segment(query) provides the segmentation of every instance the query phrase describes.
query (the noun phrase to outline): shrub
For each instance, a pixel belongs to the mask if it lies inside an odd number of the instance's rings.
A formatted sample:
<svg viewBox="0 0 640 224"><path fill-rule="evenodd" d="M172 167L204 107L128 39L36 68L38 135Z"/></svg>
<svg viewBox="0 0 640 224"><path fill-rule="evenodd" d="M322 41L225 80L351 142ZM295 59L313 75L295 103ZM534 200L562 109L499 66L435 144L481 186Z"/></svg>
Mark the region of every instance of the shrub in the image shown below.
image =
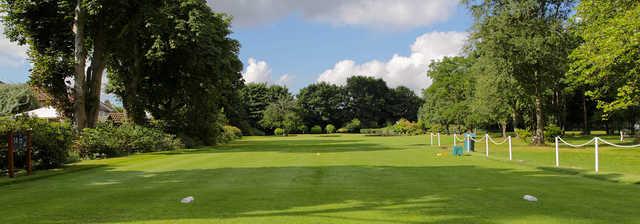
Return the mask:
<svg viewBox="0 0 640 224"><path fill-rule="evenodd" d="M325 129L326 133L331 134L335 132L335 128L336 129L334 125L330 124L326 125Z"/></svg>
<svg viewBox="0 0 640 224"><path fill-rule="evenodd" d="M308 133L309 129L306 125L301 125L297 128L300 133L304 134Z"/></svg>
<svg viewBox="0 0 640 224"><path fill-rule="evenodd" d="M221 136L218 140L219 143L224 143L229 142L234 140L239 139L242 137L242 131L238 128L234 126L226 125L224 126L223 127L223 131Z"/></svg>
<svg viewBox="0 0 640 224"><path fill-rule="evenodd" d="M409 121L403 118L402 118L395 123L392 128L396 133L406 135L411 135L420 134L421 130L419 126L414 122Z"/></svg>
<svg viewBox="0 0 640 224"><path fill-rule="evenodd" d="M343 128L338 129L337 132L340 133L348 133L349 131L349 129L343 127Z"/></svg>
<svg viewBox="0 0 640 224"><path fill-rule="evenodd" d="M285 134L285 133L284 129L280 128L276 128L274 131L274 135L279 136L284 136Z"/></svg>
<svg viewBox="0 0 640 224"><path fill-rule="evenodd" d="M547 142L552 142L554 141L556 136L561 136L562 134L562 129L554 124L552 124L545 127L544 136Z"/></svg>
<svg viewBox="0 0 640 224"><path fill-rule="evenodd" d="M36 169L48 169L60 167L66 163L73 162L77 157L72 150L73 135L73 131L70 124L66 122L50 122L40 119L24 117L20 117L15 120L8 118L0 118L0 135L3 135L0 139L0 167L6 167L6 141L6 136L9 132L18 133L23 133L31 129L32 137L32 155L33 167ZM15 167L24 167L26 161L25 156L26 150L16 149L16 160Z"/></svg>
<svg viewBox="0 0 640 224"><path fill-rule="evenodd" d="M322 134L322 130L321 126L317 125L316 125L312 127L310 131L311 131L312 134Z"/></svg>
<svg viewBox="0 0 640 224"><path fill-rule="evenodd" d="M361 123L359 119L354 119L352 120L343 127L349 131L347 132L355 133L359 132L361 127Z"/></svg>
<svg viewBox="0 0 640 224"><path fill-rule="evenodd" d="M515 131L517 136L526 143L530 143L530 142L532 135L530 131L526 129L517 129L516 127Z"/></svg>
<svg viewBox="0 0 640 224"><path fill-rule="evenodd" d="M109 123L103 123L94 128L88 128L83 130L75 146L82 156L86 158L93 158L98 155L103 155L109 157L127 155L132 153L174 150L183 147L182 142L173 135L166 134L159 130L126 123L119 126Z"/></svg>

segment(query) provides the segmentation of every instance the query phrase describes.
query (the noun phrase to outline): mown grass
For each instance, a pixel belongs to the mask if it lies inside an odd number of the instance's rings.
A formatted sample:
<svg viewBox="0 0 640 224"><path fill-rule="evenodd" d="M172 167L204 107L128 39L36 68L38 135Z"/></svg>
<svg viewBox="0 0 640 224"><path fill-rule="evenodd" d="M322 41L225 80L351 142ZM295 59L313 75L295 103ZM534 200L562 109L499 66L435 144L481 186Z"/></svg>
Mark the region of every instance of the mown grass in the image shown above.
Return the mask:
<svg viewBox="0 0 640 224"><path fill-rule="evenodd" d="M443 138L443 147L431 147L426 136L398 137L367 137L359 135L337 135L329 136L306 135L291 137L249 137L228 145L205 149L143 154L122 158L88 161L75 165L74 171L31 180L0 185L0 223L488 223L637 223L640 219L640 185L631 183L638 175L640 150L617 151L613 149L603 149L601 173L595 179L588 169L589 152L569 149L562 149L562 164L576 163L576 168L554 169L552 147L534 148L519 142L514 146L514 158L521 161L505 161L500 147L492 146L489 159L480 151L467 156L455 157L448 155L452 138ZM534 204L521 199L524 194L536 195L541 201ZM195 196L195 203L182 205L179 200L185 196Z"/></svg>

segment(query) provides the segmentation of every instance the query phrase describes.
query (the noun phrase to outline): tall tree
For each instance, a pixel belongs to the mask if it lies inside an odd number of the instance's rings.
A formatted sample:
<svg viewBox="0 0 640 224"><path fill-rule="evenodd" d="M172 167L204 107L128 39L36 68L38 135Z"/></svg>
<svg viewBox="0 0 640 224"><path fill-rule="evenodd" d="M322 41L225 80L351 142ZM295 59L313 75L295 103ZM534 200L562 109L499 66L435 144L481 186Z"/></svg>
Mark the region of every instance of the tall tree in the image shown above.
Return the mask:
<svg viewBox="0 0 640 224"><path fill-rule="evenodd" d="M377 79L372 77L358 76L354 76L347 79L346 89L349 100L347 107L348 107L354 118L360 119L364 127L378 127L379 125L383 125L386 120L387 112L385 108L390 91L385 82L381 79Z"/></svg>
<svg viewBox="0 0 640 224"><path fill-rule="evenodd" d="M348 116L346 109L347 100L345 88L332 84L321 82L322 83L313 84L301 89L297 97L300 106L303 119L306 125L310 126L319 125L323 127L329 124L340 125L347 121L352 116Z"/></svg>
<svg viewBox="0 0 640 224"><path fill-rule="evenodd" d="M39 104L34 92L30 87L24 84L0 84L0 116L7 116L12 115L30 110L37 108Z"/></svg>
<svg viewBox="0 0 640 224"><path fill-rule="evenodd" d="M284 134L285 133L289 133L296 130L302 123L302 119L299 115L299 109L297 104L292 97L284 97L268 105L263 112L263 117L260 123L263 127L272 128L281 128L285 130Z"/></svg>
<svg viewBox="0 0 640 224"><path fill-rule="evenodd" d="M474 59L462 57L445 57L441 61L431 62L427 75L432 81L432 85L423 91L425 102L421 110L421 120L425 123L433 127L443 126L448 133L450 125L454 125L459 128L463 126L471 127L474 124L470 123L470 105L475 89L475 81L470 70Z"/></svg>
<svg viewBox="0 0 640 224"><path fill-rule="evenodd" d="M585 94L598 101L598 107L604 111L605 118L613 112L630 108L640 106L640 50L640 2L636 0L581 0L576 9L576 34L584 41L571 55L572 62L571 71L572 78L588 87Z"/></svg>
<svg viewBox="0 0 640 224"><path fill-rule="evenodd" d="M558 81L565 73L567 57L572 48L566 43L571 42L571 36L567 30L567 21L575 1L571 0L482 0L478 1L466 1L470 7L475 18L474 30L471 37L473 47L483 56L487 56L504 60L509 66L514 78L525 91L533 96L535 111L535 144L544 144L544 138L545 116L543 106L543 97L545 92L550 89L551 84Z"/></svg>
<svg viewBox="0 0 640 224"><path fill-rule="evenodd" d="M390 116L388 119L389 122L395 122L403 118L413 121L417 121L417 114L420 107L424 102L420 97L415 94L415 92L408 88L403 86L400 86L393 89L391 89L386 108L388 113Z"/></svg>
<svg viewBox="0 0 640 224"><path fill-rule="evenodd" d="M284 98L290 98L292 97L287 88L285 87L275 85L269 86L265 83L249 83L243 87L240 91L240 97L243 104L248 117L249 124L253 127L256 128L260 127L260 122L263 117L263 113L266 107L270 104Z"/></svg>

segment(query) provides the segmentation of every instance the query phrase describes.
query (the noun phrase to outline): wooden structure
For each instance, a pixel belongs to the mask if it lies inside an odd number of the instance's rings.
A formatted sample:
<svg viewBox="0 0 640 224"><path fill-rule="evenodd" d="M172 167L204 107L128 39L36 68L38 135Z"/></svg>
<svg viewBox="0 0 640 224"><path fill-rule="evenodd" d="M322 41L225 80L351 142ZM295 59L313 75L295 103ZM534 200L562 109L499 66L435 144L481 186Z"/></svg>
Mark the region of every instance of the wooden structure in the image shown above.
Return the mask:
<svg viewBox="0 0 640 224"><path fill-rule="evenodd" d="M26 149L26 162L25 166L27 173L27 175L31 175L33 170L32 167L32 134L30 131L25 133L9 133L7 137L8 137L7 141L8 145L7 156L7 167L8 175L11 179L15 177L15 162L16 142L21 149Z"/></svg>

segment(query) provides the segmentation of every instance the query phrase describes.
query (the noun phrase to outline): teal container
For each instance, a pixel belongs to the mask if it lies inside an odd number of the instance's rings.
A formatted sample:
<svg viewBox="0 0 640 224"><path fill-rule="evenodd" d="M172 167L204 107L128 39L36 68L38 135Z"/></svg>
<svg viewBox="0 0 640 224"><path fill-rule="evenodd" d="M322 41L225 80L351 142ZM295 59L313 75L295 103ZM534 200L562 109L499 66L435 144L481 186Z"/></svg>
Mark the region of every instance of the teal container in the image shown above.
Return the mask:
<svg viewBox="0 0 640 224"><path fill-rule="evenodd" d="M464 152L463 149L463 147L461 146L453 146L453 150L452 154L455 156L462 156Z"/></svg>

